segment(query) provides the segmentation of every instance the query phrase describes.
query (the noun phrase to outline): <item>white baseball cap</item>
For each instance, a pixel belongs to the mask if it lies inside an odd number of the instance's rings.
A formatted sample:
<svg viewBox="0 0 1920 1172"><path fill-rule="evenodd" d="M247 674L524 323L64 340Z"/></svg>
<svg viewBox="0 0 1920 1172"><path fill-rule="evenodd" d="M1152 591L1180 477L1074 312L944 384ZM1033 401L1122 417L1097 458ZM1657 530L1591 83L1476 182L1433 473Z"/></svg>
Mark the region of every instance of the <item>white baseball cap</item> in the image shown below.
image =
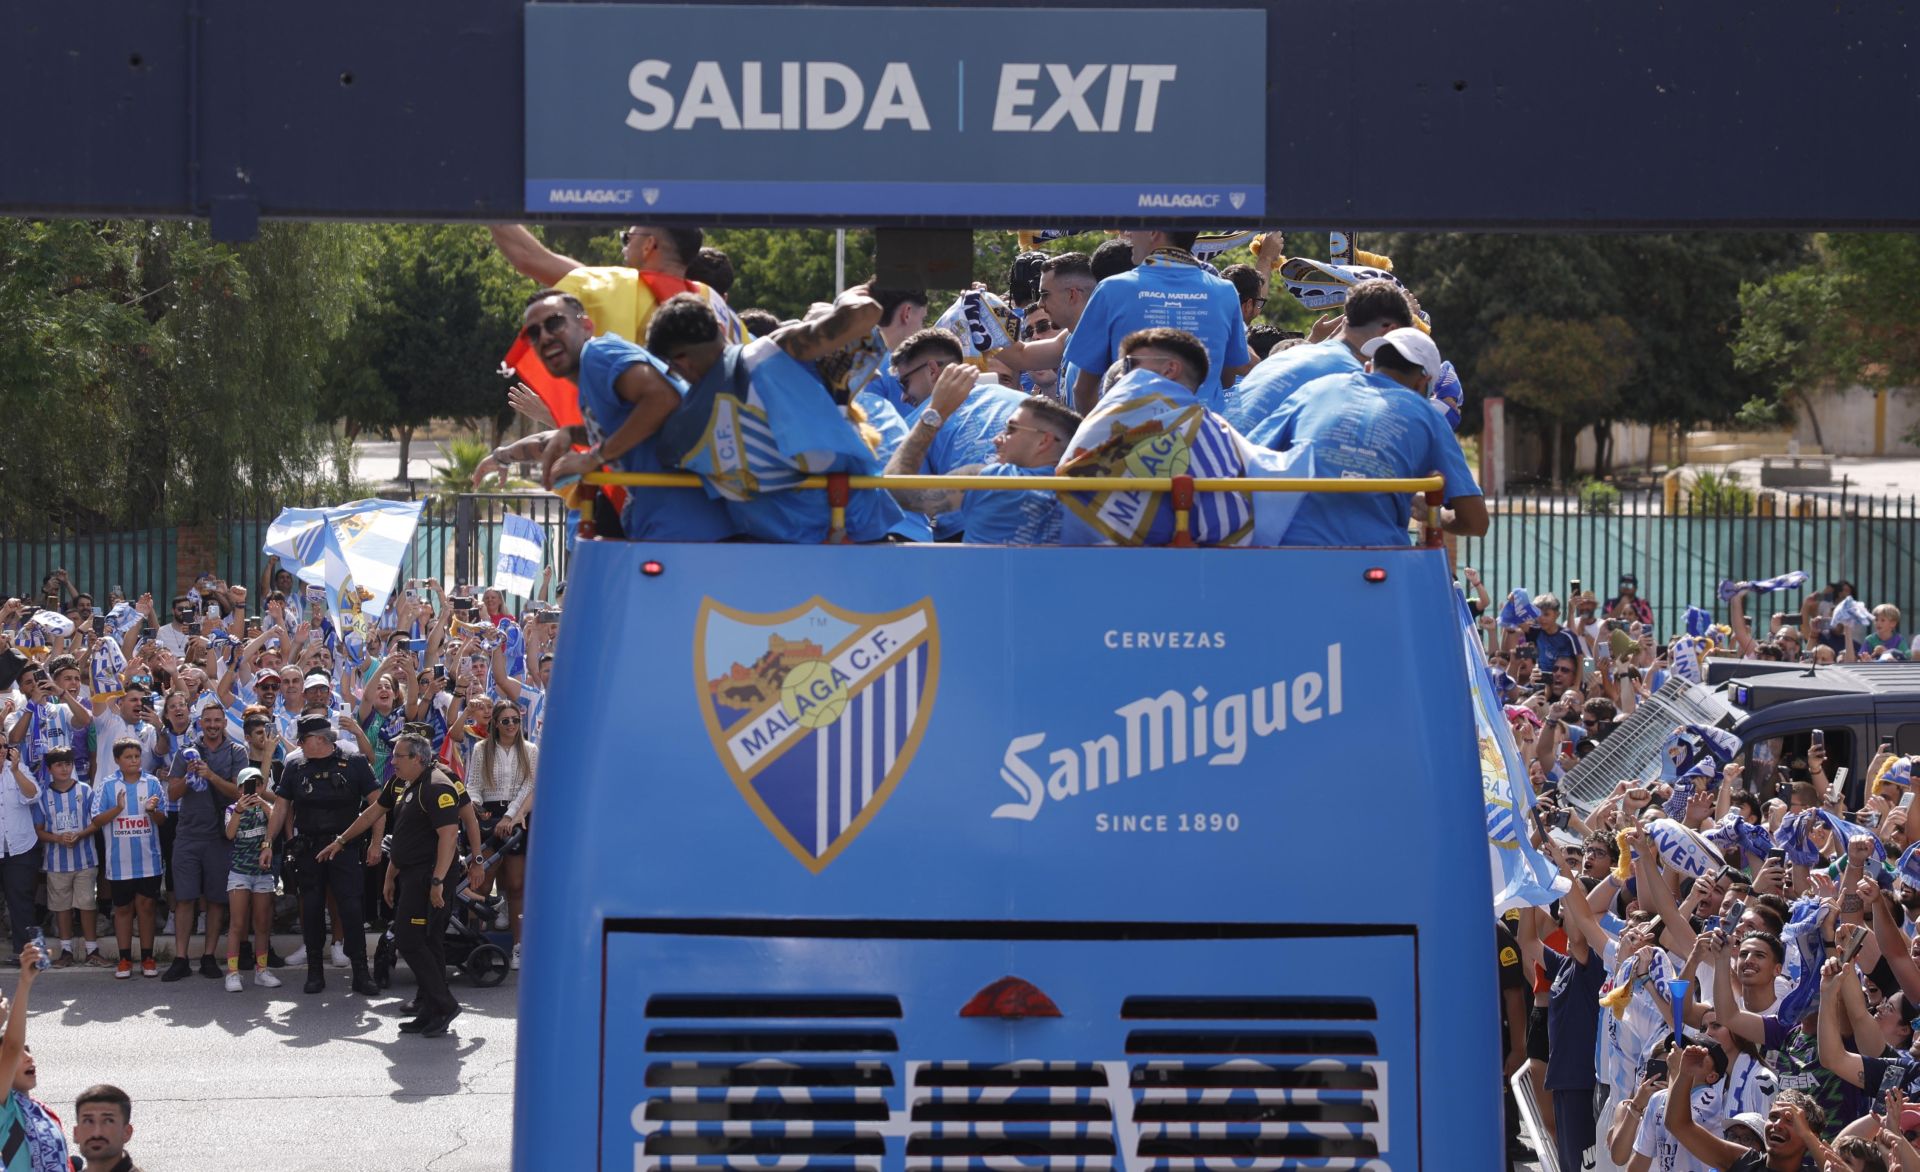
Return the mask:
<svg viewBox="0 0 1920 1172"><path fill-rule="evenodd" d="M1437 380L1441 377L1443 360L1437 346L1429 336L1415 328L1401 327L1368 341L1362 345L1360 352L1364 357L1372 358L1382 346L1391 345L1402 357L1421 366L1430 378Z"/></svg>
<svg viewBox="0 0 1920 1172"><path fill-rule="evenodd" d="M332 679L324 673L315 672L307 675L303 682L303 690L320 687L332 688Z"/></svg>

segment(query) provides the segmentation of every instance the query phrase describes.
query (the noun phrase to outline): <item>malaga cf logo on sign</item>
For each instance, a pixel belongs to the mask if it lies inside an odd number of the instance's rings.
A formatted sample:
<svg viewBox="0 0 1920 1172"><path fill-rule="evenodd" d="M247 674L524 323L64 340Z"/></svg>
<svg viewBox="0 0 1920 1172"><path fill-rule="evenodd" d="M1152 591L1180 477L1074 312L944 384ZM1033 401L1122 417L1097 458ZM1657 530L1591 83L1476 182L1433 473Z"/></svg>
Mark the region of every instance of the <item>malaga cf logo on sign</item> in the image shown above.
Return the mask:
<svg viewBox="0 0 1920 1172"><path fill-rule="evenodd" d="M938 627L931 599L888 614L850 612L817 598L780 613L754 614L703 600L695 627L694 656L701 711L721 762L746 800L777 839L812 871L819 872L865 829L898 784L919 745L935 695L939 665Z"/></svg>

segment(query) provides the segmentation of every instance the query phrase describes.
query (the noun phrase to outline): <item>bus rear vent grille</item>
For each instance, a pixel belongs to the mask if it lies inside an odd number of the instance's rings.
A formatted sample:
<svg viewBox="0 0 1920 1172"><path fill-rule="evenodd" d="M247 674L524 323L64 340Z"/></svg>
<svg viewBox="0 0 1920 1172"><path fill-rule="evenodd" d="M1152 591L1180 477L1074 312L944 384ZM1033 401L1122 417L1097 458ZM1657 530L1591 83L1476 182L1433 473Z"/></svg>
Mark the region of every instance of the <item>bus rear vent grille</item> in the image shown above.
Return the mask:
<svg viewBox="0 0 1920 1172"><path fill-rule="evenodd" d="M643 1115L650 1128L643 1149L651 1165L661 1168L714 1169L777 1165L785 1172L878 1172L884 1151L883 1128L890 1115L885 1089L896 1085L891 1057L899 1050L895 1033L886 1023L902 1017L897 998L866 996L792 996L656 995L648 1000L645 1051L657 1058L647 1066L646 1083L653 1091Z"/></svg>
<svg viewBox="0 0 1920 1172"><path fill-rule="evenodd" d="M1126 1042L1139 1166L1153 1172L1197 1172L1230 1166L1239 1171L1294 1168L1385 1169L1379 1157L1387 1130L1386 1073L1374 1031L1377 1015L1373 1001L1361 998L1135 996L1125 1000L1120 1016L1131 1025Z"/></svg>
<svg viewBox="0 0 1920 1172"><path fill-rule="evenodd" d="M1108 1071L1098 1064L1067 1062L1016 1062L996 1064L957 1062L910 1063L910 1127L906 1149L907 1172L942 1172L969 1169L1070 1169L1076 1172L1111 1172L1117 1161L1113 1098Z"/></svg>

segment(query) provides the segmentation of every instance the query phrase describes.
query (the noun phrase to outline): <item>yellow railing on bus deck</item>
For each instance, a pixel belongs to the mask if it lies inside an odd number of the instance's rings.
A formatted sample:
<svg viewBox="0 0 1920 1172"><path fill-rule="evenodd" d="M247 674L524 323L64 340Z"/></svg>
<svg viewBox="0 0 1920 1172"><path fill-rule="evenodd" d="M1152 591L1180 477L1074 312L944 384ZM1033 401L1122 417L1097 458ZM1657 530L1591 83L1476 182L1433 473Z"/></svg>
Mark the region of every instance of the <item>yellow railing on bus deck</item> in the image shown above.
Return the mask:
<svg viewBox="0 0 1920 1172"><path fill-rule="evenodd" d="M1071 476L1023 476L1016 478L956 475L861 476L837 473L805 477L794 487L827 489L830 507L830 543L844 543L845 510L851 490L878 489L975 491L1166 492L1173 495L1175 509L1173 546L1192 546L1190 515L1194 492L1218 491L1247 492L1421 493L1434 511L1440 506L1444 480L1439 476L1394 479L1234 478ZM631 487L700 488L702 478L692 473L647 473L595 472L580 477L583 484ZM1430 519L1425 528L1425 545L1439 546L1442 530ZM583 535L592 536L589 520L582 518Z"/></svg>

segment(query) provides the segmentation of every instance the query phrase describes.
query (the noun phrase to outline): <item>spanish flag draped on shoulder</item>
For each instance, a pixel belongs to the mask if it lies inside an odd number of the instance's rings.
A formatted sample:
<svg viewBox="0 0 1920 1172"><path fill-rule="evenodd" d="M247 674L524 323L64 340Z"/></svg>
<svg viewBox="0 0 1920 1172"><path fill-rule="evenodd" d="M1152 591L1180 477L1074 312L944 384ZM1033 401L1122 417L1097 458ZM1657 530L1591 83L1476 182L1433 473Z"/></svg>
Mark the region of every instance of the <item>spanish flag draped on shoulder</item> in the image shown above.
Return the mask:
<svg viewBox="0 0 1920 1172"><path fill-rule="evenodd" d="M1284 453L1252 445L1186 387L1147 370L1137 368L1114 384L1079 426L1058 469L1060 475L1155 478L1187 475L1197 478L1312 476L1311 446L1303 443ZM1167 545L1174 533L1174 508L1166 492L1063 492L1062 544ZM1193 540L1198 545L1278 545L1299 506L1299 493L1198 492L1190 521Z"/></svg>

